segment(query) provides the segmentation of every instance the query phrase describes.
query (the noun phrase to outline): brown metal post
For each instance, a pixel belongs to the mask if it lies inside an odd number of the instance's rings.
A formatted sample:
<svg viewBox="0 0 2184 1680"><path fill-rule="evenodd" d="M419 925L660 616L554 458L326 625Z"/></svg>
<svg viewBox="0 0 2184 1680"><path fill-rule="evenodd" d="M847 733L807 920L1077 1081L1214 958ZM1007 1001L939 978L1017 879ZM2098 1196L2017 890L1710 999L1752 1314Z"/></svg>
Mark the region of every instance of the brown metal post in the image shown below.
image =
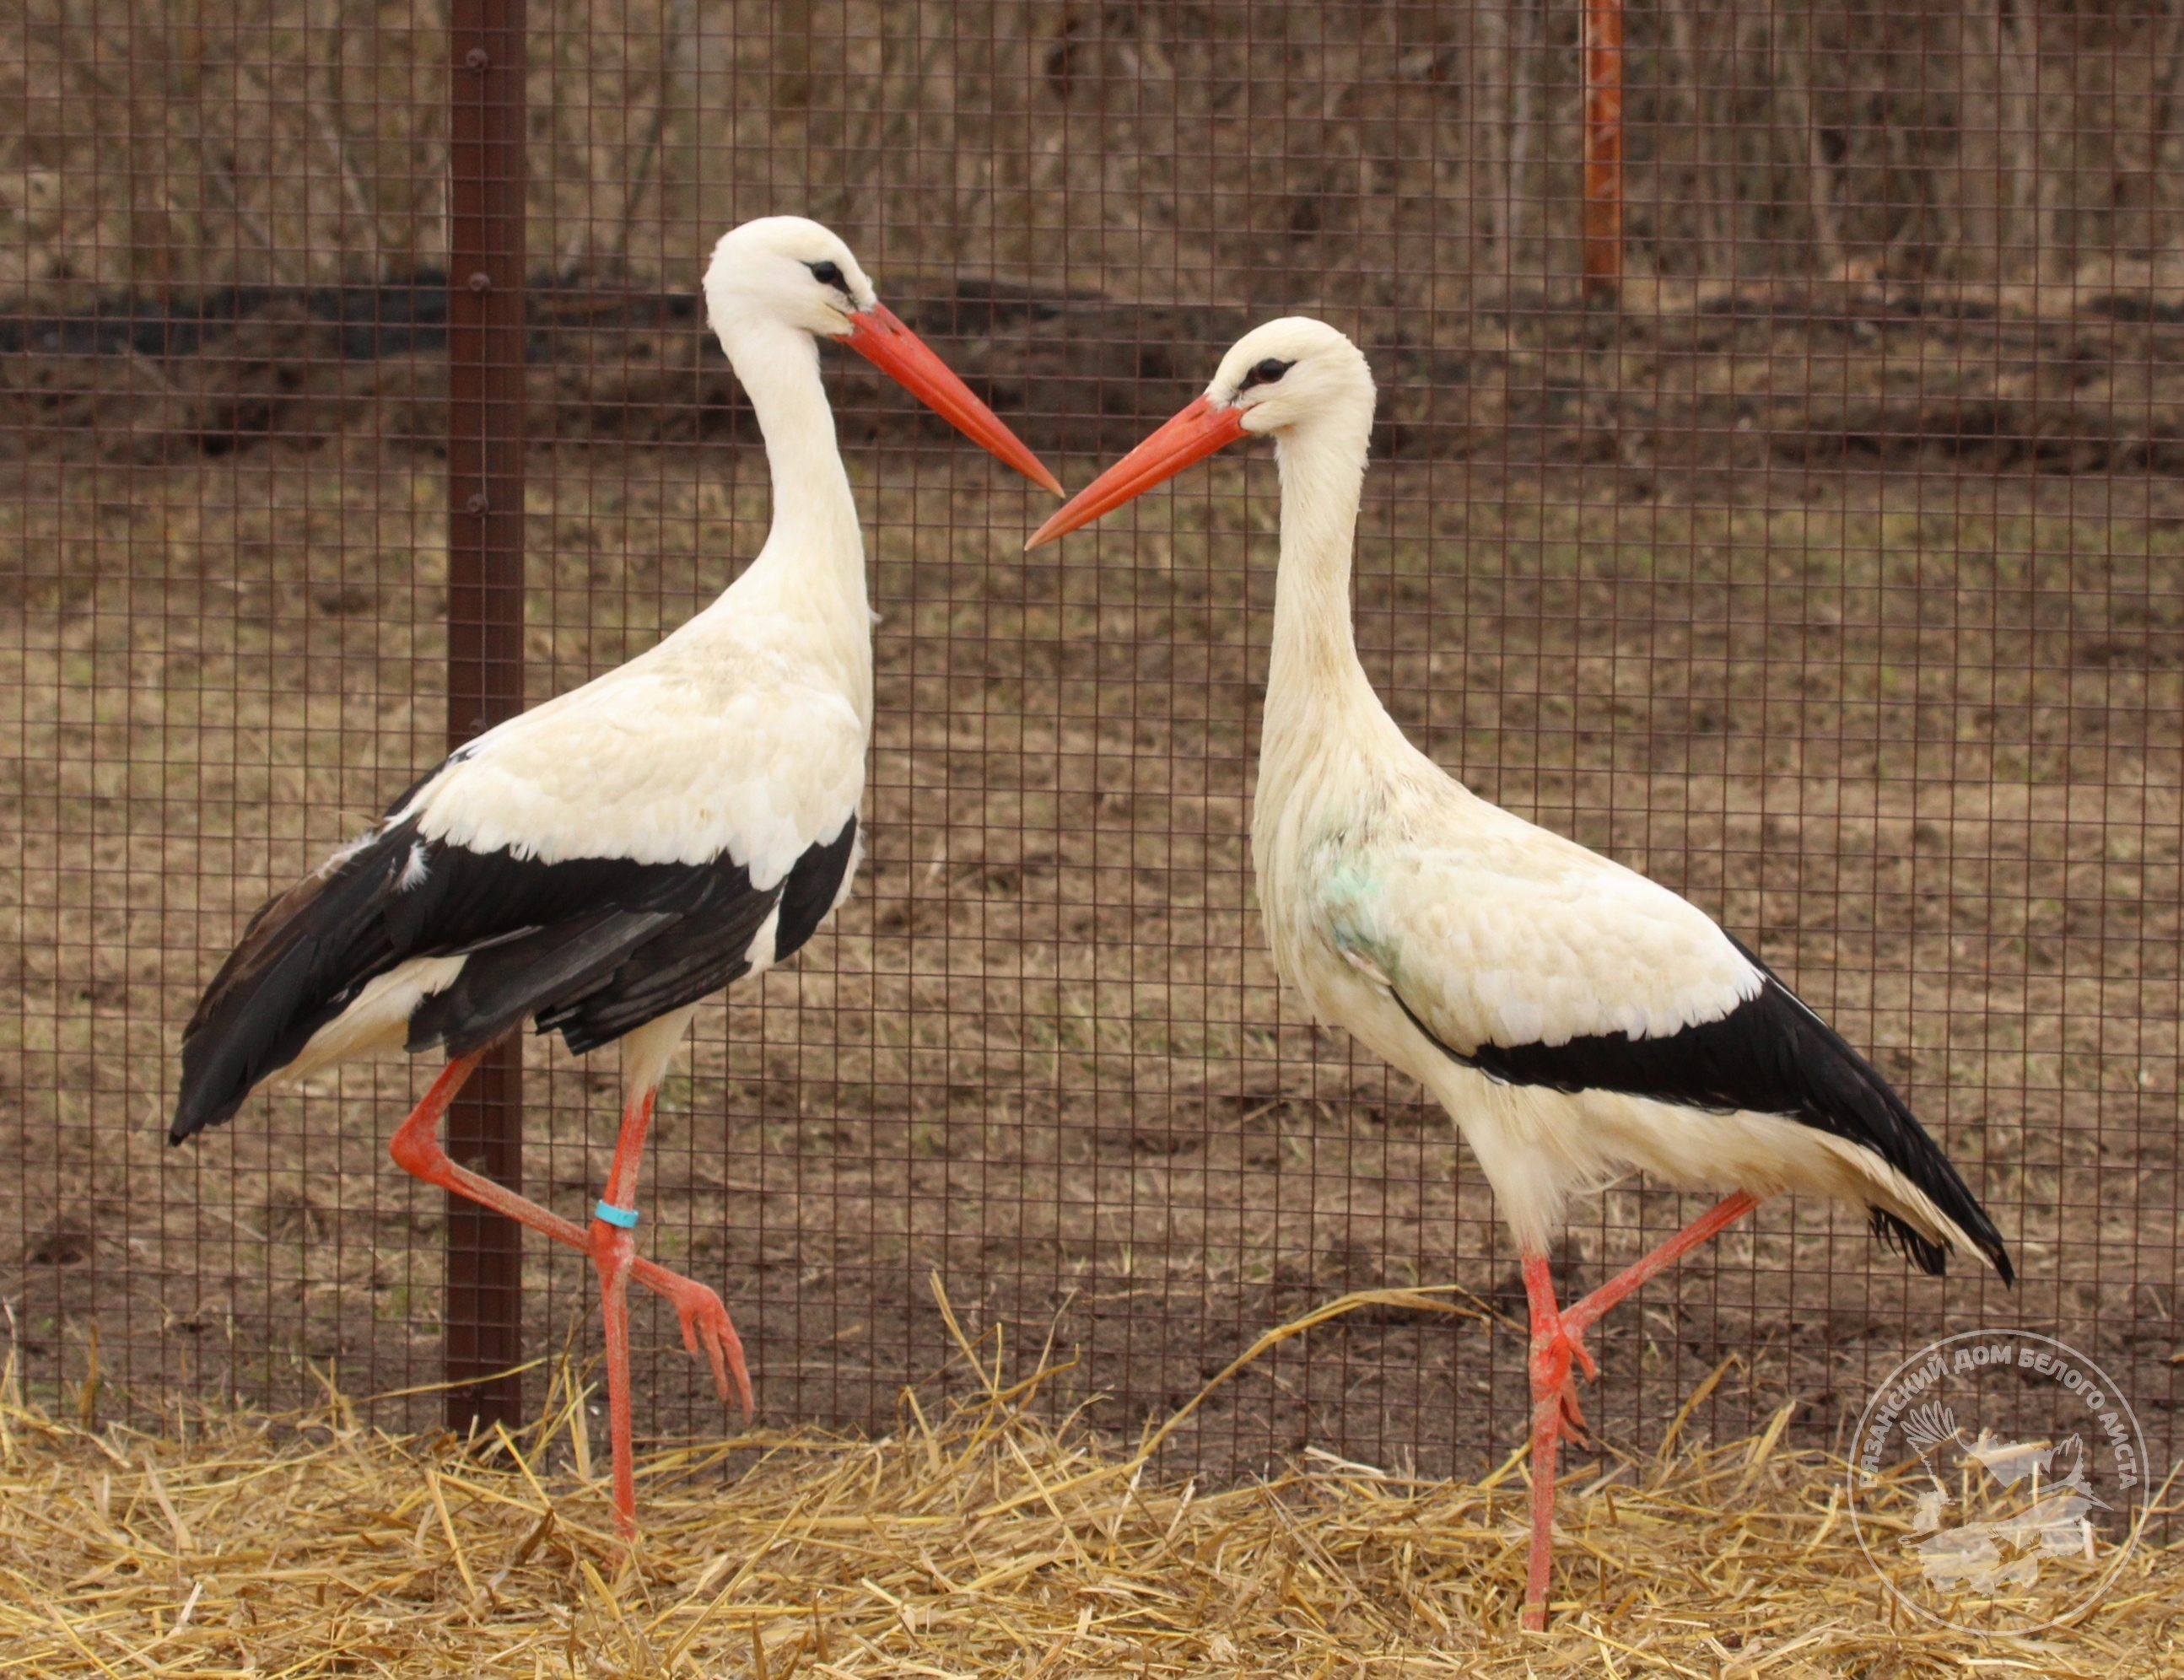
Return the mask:
<svg viewBox="0 0 2184 1680"><path fill-rule="evenodd" d="M1618 298L1623 270L1623 0L1585 0L1582 48L1585 86L1583 277L1585 296L1589 302L1613 303Z"/></svg>
<svg viewBox="0 0 2184 1680"><path fill-rule="evenodd" d="M450 750L523 707L524 295L526 166L525 0L450 0L450 236L448 364L448 740ZM521 1360L521 1228L513 1221L450 1193L447 1215L444 1358L448 1426L460 1432L522 1419L521 1378L503 1375ZM446 1144L452 1159L512 1188L520 1186L521 1166L521 1046L514 1037L488 1056L448 1111Z"/></svg>

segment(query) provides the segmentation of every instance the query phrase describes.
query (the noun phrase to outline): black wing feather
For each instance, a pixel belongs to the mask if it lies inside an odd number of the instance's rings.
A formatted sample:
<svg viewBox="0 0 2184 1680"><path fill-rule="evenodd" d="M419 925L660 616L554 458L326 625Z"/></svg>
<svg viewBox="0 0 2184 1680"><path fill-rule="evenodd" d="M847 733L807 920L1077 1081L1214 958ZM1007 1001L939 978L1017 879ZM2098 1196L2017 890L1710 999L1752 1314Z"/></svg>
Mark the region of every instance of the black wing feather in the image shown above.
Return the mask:
<svg viewBox="0 0 2184 1680"><path fill-rule="evenodd" d="M471 954L452 986L424 999L410 1018L406 1048L413 1053L439 1048L454 1059L491 1044L533 1014L576 1000L604 984L628 953L677 920L674 912L616 910L604 911L494 944Z"/></svg>
<svg viewBox="0 0 2184 1680"><path fill-rule="evenodd" d="M783 883L776 932L774 961L783 961L805 944L835 904L855 850L858 832L857 816L852 813L834 840L813 845L802 854Z"/></svg>
<svg viewBox="0 0 2184 1680"><path fill-rule="evenodd" d="M1758 956L1732 937L1731 943L1763 976L1760 992L1722 1017L1660 1037L1635 1039L1621 1032L1579 1037L1557 1045L1484 1043L1463 1054L1435 1037L1398 994L1406 1015L1447 1054L1503 1083L1542 1087L1563 1092L1608 1091L1713 1112L1748 1111L1788 1117L1871 1150L1915 1185L1979 1247L2006 1284L2014 1281L2013 1267L2001 1235L1953 1166L1886 1079L1785 986ZM1890 1212L1869 1207L1874 1231L1932 1276L1946 1271L1946 1250Z"/></svg>
<svg viewBox="0 0 2184 1680"><path fill-rule="evenodd" d="M710 994L749 971L752 943L777 903L772 961L782 961L804 946L833 906L853 854L857 829L854 813L833 840L812 844L800 857L779 887L770 893L720 898L692 909L677 926L649 943L604 986L582 998L538 1014L539 1031L560 1030L572 1053L582 1054L649 1021Z"/></svg>
<svg viewBox="0 0 2184 1680"><path fill-rule="evenodd" d="M414 836L388 834L343 855L259 909L204 994L183 1033L181 1088L169 1135L172 1143L229 1118L257 1083L294 1059L319 1028L335 1017L365 984L400 961L376 910L396 888Z"/></svg>
<svg viewBox="0 0 2184 1680"><path fill-rule="evenodd" d="M779 888L760 893L750 888L747 872L737 869L738 880L691 905L668 927L638 948L581 998L538 1013L538 1032L560 1031L572 1054L585 1054L660 1015L708 996L749 971L751 944L779 896Z"/></svg>
<svg viewBox="0 0 2184 1680"><path fill-rule="evenodd" d="M705 865L651 865L604 857L545 863L503 852L482 854L420 838L415 821L393 824L259 910L200 1003L182 1038L182 1085L169 1135L174 1142L230 1118L256 1085L288 1063L374 979L414 958L465 954L469 959L454 986L421 1004L411 1020L411 1049L444 1045L456 1055L482 1046L531 1015L582 1054L720 987L749 970L751 941L786 891L796 893L795 943L800 944L831 904L848 857L848 834L807 850L779 889L755 891L747 869L724 858ZM824 882L824 902L809 908Z"/></svg>

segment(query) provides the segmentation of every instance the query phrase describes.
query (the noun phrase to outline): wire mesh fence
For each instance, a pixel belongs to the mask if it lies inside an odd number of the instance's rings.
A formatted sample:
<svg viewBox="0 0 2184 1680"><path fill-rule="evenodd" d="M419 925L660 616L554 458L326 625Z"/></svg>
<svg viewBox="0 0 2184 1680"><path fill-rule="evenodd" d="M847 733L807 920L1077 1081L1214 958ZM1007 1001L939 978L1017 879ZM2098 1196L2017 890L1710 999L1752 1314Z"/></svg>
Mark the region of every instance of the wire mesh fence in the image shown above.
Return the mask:
<svg viewBox="0 0 2184 1680"><path fill-rule="evenodd" d="M1240 330L1276 312L1323 313L1368 348L1382 398L1359 545L1358 641L1373 681L1413 738L1478 792L1685 892L1756 948L1903 1088L2012 1239L2023 1283L1914 1278L1847 1213L1784 1201L1604 1324L1599 1417L1611 1438L1650 1445L1710 1377L1694 1427L1734 1431L1792 1403L1795 1438L1834 1444L1896 1359L1944 1329L2023 1323L2084 1347L2117 1376L2164 1465L2176 1455L2180 823L2184 823L2184 267L2176 8L1839 7L1663 0L1624 14L1618 194L1617 275L1590 263L1584 11L1544 4L532 3L528 22L522 682L535 704L644 648L724 587L766 529L763 456L694 289L713 238L746 216L794 210L842 231L891 302L1073 486L1195 392ZM88 1416L301 1402L332 1381L395 1424L440 1415L444 1209L387 1160L384 1141L432 1070L390 1061L328 1075L175 1152L161 1141L181 1022L253 907L354 832L446 748L450 514L451 95L468 74L437 8L266 0L241 9L20 0L0 19L5 673L8 1043L0 1105L0 1292L22 1381ZM709 1005L662 1103L649 1206L651 1251L717 1285L744 1332L768 1417L884 1430L905 1383L964 1382L932 1280L971 1332L1074 1357L1046 1394L1118 1431L1174 1408L1264 1327L1346 1288L1456 1282L1501 1318L1359 1312L1263 1360L1173 1438L1176 1465L1233 1477L1303 1445L1440 1475L1501 1458L1526 1416L1521 1283L1484 1184L1438 1108L1279 993L1257 926L1244 839L1271 598L1272 464L1223 460L1058 549L1020 552L1047 505L861 368L830 356L827 375L872 556L879 709L857 894L796 963ZM602 1182L617 1078L538 1041L521 1078L526 1184L574 1214ZM1596 1280L1688 1212L1670 1193L1628 1182L1581 1206L1556 1258L1564 1287ZM638 1311L640 1429L670 1436L722 1427L709 1386L649 1305ZM522 1261L524 1353L587 1355L592 1280L578 1258L533 1243Z"/></svg>

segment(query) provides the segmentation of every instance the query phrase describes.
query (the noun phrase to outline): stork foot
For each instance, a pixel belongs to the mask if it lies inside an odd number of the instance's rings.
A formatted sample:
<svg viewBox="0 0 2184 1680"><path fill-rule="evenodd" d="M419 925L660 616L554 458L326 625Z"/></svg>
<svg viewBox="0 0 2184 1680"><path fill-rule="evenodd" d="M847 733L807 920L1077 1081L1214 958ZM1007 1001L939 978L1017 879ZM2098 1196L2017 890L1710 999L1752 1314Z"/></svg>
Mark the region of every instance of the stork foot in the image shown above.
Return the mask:
<svg viewBox="0 0 2184 1680"><path fill-rule="evenodd" d="M632 1280L668 1300L678 1312L685 1347L693 1357L706 1357L711 1366L718 1395L724 1405L733 1401L747 1421L754 1413L753 1394L740 1338L719 1295L709 1287L641 1259L632 1266Z"/></svg>
<svg viewBox="0 0 2184 1680"><path fill-rule="evenodd" d="M1531 1454L1531 1531L1522 1625L1529 1631L1543 1631L1546 1622L1546 1598L1552 1574L1552 1524L1558 1449L1564 1434L1581 1439L1588 1433L1577 1391L1578 1372L1596 1378L1597 1367L1584 1344L1585 1321L1574 1321L1557 1308L1545 1256L1526 1255L1524 1265L1532 1323L1529 1367L1533 1408Z"/></svg>
<svg viewBox="0 0 2184 1680"><path fill-rule="evenodd" d="M1552 1401L1556 1402L1557 1432L1581 1441L1590 1435L1578 1394L1577 1373L1580 1369L1587 1380L1598 1380L1597 1366L1584 1343L1582 1332L1557 1321L1545 1334L1535 1332L1529 1363L1532 1394L1535 1407Z"/></svg>
<svg viewBox="0 0 2184 1680"><path fill-rule="evenodd" d="M1546 1626L1546 1596L1551 1577L1554 1498L1559 1445L1564 1438L1583 1442L1589 1433L1577 1392L1578 1371L1596 1379L1596 1366L1583 1344L1581 1332L1573 1332L1552 1318L1546 1332L1535 1332L1529 1362L1533 1404L1531 1532L1523 1627L1530 1631L1543 1631Z"/></svg>

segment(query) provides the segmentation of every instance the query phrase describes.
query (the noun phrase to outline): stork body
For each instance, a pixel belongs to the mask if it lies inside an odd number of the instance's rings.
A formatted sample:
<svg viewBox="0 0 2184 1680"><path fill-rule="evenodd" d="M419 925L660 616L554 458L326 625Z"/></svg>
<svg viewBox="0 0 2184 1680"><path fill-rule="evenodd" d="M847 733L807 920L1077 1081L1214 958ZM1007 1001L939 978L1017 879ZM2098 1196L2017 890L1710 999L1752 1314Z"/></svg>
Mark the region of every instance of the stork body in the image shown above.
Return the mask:
<svg viewBox="0 0 2184 1680"><path fill-rule="evenodd" d="M1319 322L1290 319L1260 327L1234 347L1205 394L1054 515L1034 544L1085 523L1227 443L1258 432L1275 438L1282 483L1281 555L1251 840L1260 906L1277 967L1322 1021L1339 1024L1430 1091L1455 1120L1496 1193L1522 1258L1532 1318L1533 1527L1524 1620L1544 1626L1556 1453L1562 1432L1580 1424L1572 1363L1592 1369L1583 1333L1609 1306L1769 1196L1791 1189L1825 1194L1865 1209L1876 1231L1935 1275L1953 1249L1983 1255L2008 1282L2011 1266L2000 1236L1953 1167L1887 1082L1745 948L1696 907L1653 882L1475 797L1410 743L1375 696L1355 653L1350 599L1352 545L1373 405L1370 370L1348 340ZM1568 1199L1634 1171L1724 1199L1680 1234L1575 1305L1557 1307L1545 1255Z"/></svg>
<svg viewBox="0 0 2184 1680"><path fill-rule="evenodd" d="M376 826L257 914L186 1028L173 1142L231 1117L250 1093L381 1049L437 1050L451 1060L393 1142L396 1160L413 1174L492 1206L593 1257L602 1282L617 1513L627 1533L634 1519L626 1290L631 1278L674 1302L689 1350L709 1356L722 1396L751 1404L743 1351L715 1292L637 1258L635 1189L655 1092L700 999L794 954L848 893L859 857L858 815L873 710L871 629L860 528L820 377L816 337L842 337L1010 464L1055 487L1038 460L882 306L843 242L816 223L779 217L745 225L722 238L705 278L709 314L761 425L773 483L774 525L759 556L710 607L628 664L480 735L401 794ZM581 1054L621 1043L626 1104L613 1167L588 1228L454 1165L437 1141L440 1116L485 1049L528 1020Z"/></svg>

